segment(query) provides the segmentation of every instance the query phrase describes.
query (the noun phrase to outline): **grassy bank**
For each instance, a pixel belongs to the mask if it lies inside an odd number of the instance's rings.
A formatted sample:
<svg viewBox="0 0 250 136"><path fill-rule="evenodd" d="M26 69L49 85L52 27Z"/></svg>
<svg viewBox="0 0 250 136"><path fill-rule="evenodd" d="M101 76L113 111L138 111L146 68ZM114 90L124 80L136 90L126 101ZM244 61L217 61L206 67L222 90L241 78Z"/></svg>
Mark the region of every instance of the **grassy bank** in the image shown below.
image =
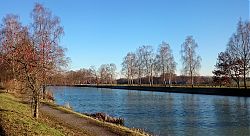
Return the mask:
<svg viewBox="0 0 250 136"><path fill-rule="evenodd" d="M35 120L32 116L30 108L28 105L22 103L15 98L11 95L6 93L0 93L0 125L1 133L0 135L12 135L10 136L17 135L15 136L22 135L49 135L60 136L65 135L60 131L39 120Z"/></svg>
<svg viewBox="0 0 250 136"><path fill-rule="evenodd" d="M74 135L83 136L92 136L91 133L83 129L75 128L68 124L63 121L58 120L52 116L50 116L46 113L40 112L40 117L37 119L32 118L32 113L29 105L24 103L10 94L6 93L0 92L0 135L14 136L27 135L29 136L34 135L42 136L46 135L51 136ZM96 120L90 117L84 115L62 107L56 105L48 102L42 102L45 104L53 108L61 111L67 113L75 115L88 120L97 126L106 128L112 132L122 136L142 136L147 134L121 126L119 126L112 124Z"/></svg>

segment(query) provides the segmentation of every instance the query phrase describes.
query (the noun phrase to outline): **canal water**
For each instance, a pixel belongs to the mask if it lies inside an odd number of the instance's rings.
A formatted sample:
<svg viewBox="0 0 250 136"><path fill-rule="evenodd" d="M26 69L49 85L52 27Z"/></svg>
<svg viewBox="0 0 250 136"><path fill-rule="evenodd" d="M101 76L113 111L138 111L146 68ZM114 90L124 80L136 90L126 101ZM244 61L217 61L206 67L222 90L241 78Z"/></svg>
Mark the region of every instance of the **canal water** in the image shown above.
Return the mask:
<svg viewBox="0 0 250 136"><path fill-rule="evenodd" d="M75 111L80 112L89 113L104 112L112 116L124 118L125 120L125 126L129 127L140 128L152 134L161 136L170 135L209 135L213 136L220 135L218 136L243 135L250 135L250 98L240 97L218 96L206 95L186 94L155 92L130 90L114 89L108 89L80 87L50 87L50 89L53 93L57 104L62 105L69 103Z"/></svg>

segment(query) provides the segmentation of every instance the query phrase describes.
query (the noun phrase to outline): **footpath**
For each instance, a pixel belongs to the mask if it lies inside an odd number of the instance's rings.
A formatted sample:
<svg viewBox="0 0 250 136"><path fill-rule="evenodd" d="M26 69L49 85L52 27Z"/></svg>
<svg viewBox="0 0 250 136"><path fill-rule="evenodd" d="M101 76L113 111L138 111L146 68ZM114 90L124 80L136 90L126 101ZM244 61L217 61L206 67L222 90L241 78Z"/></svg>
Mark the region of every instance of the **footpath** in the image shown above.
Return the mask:
<svg viewBox="0 0 250 136"><path fill-rule="evenodd" d="M63 125L69 126L77 130L84 130L86 134L86 135L95 136L117 136L121 135L126 136L132 135L133 136L141 136L144 135L130 130L127 128L110 124L106 125L105 124L104 122L99 123L95 120L89 117L84 117L86 115L81 116L77 114L61 110L62 109L57 109L54 107L46 104L42 104L40 107L40 112L41 112L47 116Z"/></svg>

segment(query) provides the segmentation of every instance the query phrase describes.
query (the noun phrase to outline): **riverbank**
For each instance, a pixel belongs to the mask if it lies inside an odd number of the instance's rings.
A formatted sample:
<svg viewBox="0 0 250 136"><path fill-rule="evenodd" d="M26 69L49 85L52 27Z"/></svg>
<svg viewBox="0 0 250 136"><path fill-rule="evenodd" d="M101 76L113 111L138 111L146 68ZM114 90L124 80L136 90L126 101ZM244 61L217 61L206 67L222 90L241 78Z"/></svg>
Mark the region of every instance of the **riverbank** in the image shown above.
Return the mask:
<svg viewBox="0 0 250 136"><path fill-rule="evenodd" d="M49 135L64 136L63 132L55 128L50 126L49 123L45 122L41 119L42 120L35 120L32 116L31 112L30 107L29 105L23 103L11 95L3 92L1 92L0 95L0 135L3 136L8 136L29 135Z"/></svg>
<svg viewBox="0 0 250 136"><path fill-rule="evenodd" d="M115 85L91 85L85 84L87 85L73 85L76 87L90 87L101 88L120 89L132 90L147 91L163 92L174 93L178 93L197 94L214 95L231 96L235 96L250 97L250 89L234 88L229 88L203 87L193 87L195 88L187 87L170 87L146 86L133 86Z"/></svg>
<svg viewBox="0 0 250 136"><path fill-rule="evenodd" d="M29 105L23 102L11 95L6 93L1 92L0 95L0 135L9 135L13 136L18 135L51 135L55 136L72 135L86 136L107 135L126 135L139 136L146 135L128 128L104 122L99 121L84 115L62 107L58 106L54 104L45 102L41 104L40 111L40 116L37 120L32 117L32 113Z"/></svg>

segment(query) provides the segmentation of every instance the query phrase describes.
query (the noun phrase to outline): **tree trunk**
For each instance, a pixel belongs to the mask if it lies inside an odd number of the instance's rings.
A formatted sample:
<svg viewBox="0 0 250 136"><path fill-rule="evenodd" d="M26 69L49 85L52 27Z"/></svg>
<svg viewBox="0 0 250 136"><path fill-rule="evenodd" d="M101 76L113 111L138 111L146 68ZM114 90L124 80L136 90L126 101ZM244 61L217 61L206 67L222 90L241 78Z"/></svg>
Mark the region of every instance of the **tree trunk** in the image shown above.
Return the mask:
<svg viewBox="0 0 250 136"><path fill-rule="evenodd" d="M163 73L163 79L164 77L163 81L164 79L163 83L166 88L166 75L167 74Z"/></svg>
<svg viewBox="0 0 250 136"><path fill-rule="evenodd" d="M237 83L237 87L240 88L240 83L238 79Z"/></svg>
<svg viewBox="0 0 250 136"><path fill-rule="evenodd" d="M34 109L33 116L33 117L37 119L39 115L39 109L38 111L39 105L39 100L38 99L40 98L34 98L34 107L33 111Z"/></svg>
<svg viewBox="0 0 250 136"><path fill-rule="evenodd" d="M171 82L171 77L172 79L171 75L171 71L169 74L169 86L170 88L172 83Z"/></svg>
<svg viewBox="0 0 250 136"><path fill-rule="evenodd" d="M149 85L151 86L151 76L148 76Z"/></svg>
<svg viewBox="0 0 250 136"><path fill-rule="evenodd" d="M98 78L96 75L96 85L98 86L99 85Z"/></svg>
<svg viewBox="0 0 250 136"><path fill-rule="evenodd" d="M193 73L191 71L191 83L192 89L194 87L193 82Z"/></svg>
<svg viewBox="0 0 250 136"><path fill-rule="evenodd" d="M151 82L151 86L153 86L153 66L151 64L151 68L150 66L151 70L150 68L150 76Z"/></svg>
<svg viewBox="0 0 250 136"><path fill-rule="evenodd" d="M139 80L138 84L141 86L142 81L141 80L141 69L140 68L138 69L139 71L138 70L139 74L138 77L139 75Z"/></svg>
<svg viewBox="0 0 250 136"><path fill-rule="evenodd" d="M163 70L162 68L163 72L162 70L163 74L163 83L166 88L166 78L164 64L163 66Z"/></svg>
<svg viewBox="0 0 250 136"><path fill-rule="evenodd" d="M153 87L154 81L154 77L152 75L151 79L152 85Z"/></svg>
<svg viewBox="0 0 250 136"><path fill-rule="evenodd" d="M111 77L110 82L112 86L113 83L113 77L111 73L111 75L110 79Z"/></svg>
<svg viewBox="0 0 250 136"><path fill-rule="evenodd" d="M46 99L46 87L45 83L42 87L43 97L43 99Z"/></svg>
<svg viewBox="0 0 250 136"><path fill-rule="evenodd" d="M139 84L141 87L142 82L141 77L139 77Z"/></svg>
<svg viewBox="0 0 250 136"><path fill-rule="evenodd" d="M244 63L243 77L244 79L243 78L244 82L244 88L247 89L246 80L246 67Z"/></svg>

